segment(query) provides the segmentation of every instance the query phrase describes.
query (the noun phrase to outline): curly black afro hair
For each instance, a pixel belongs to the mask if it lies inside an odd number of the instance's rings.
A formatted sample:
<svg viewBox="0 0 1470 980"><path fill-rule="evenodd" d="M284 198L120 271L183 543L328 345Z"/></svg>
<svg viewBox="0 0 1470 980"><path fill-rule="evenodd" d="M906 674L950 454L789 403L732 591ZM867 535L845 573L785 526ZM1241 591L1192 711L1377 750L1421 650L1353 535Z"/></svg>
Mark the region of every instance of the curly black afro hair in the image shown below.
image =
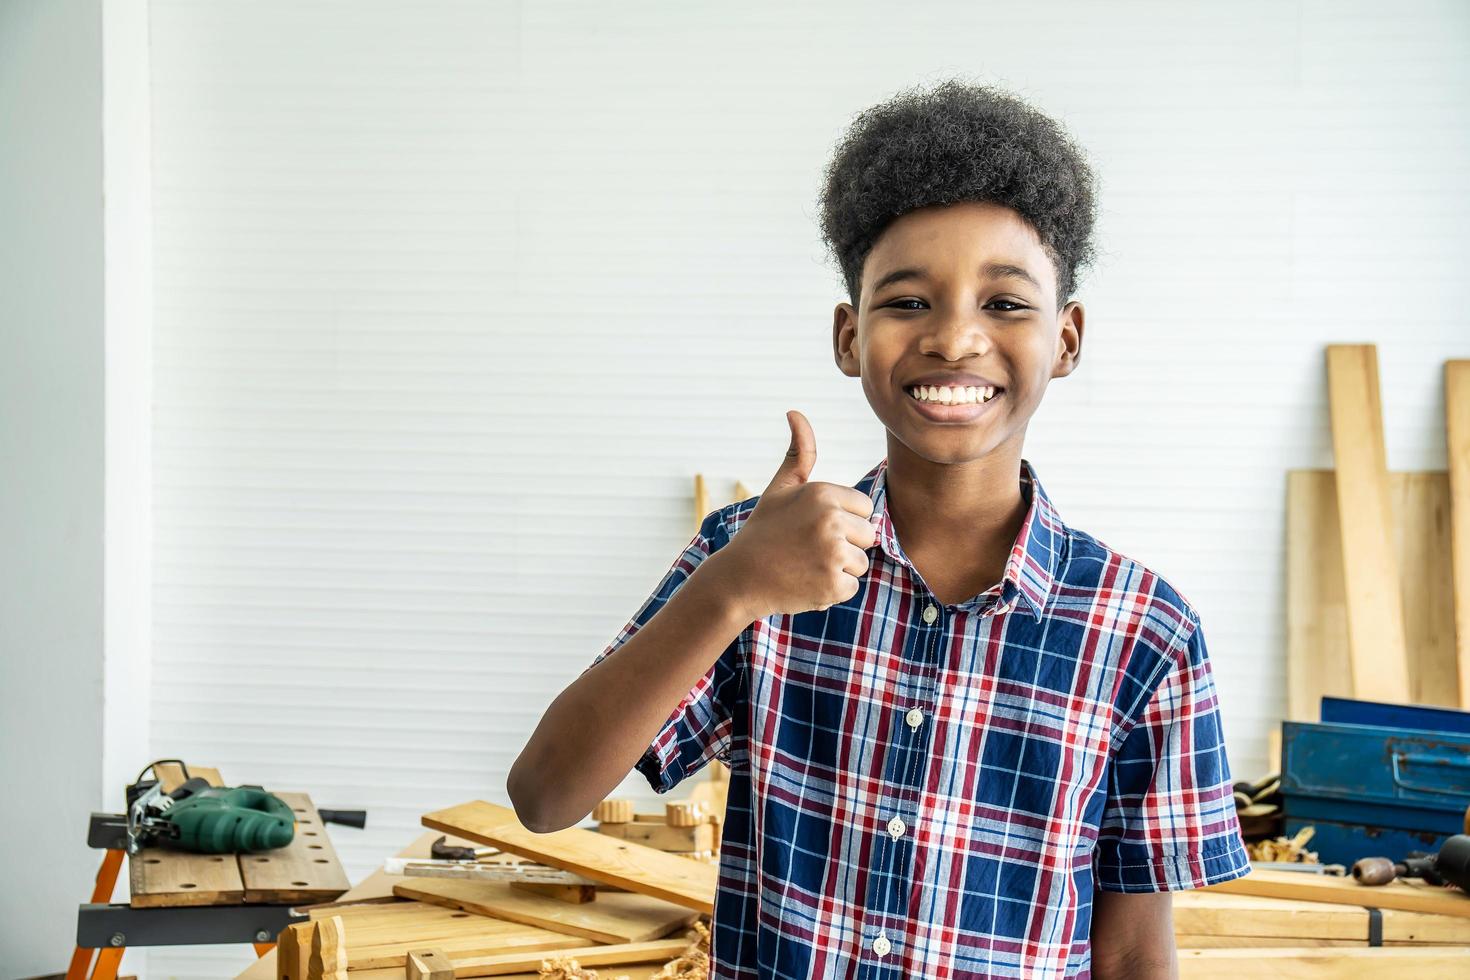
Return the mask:
<svg viewBox="0 0 1470 980"><path fill-rule="evenodd" d="M858 306L863 262L885 228L896 218L919 207L967 201L988 201L1014 209L1034 227L1057 272L1057 310L1071 297L1078 272L1095 258L1091 237L1095 219L1093 175L1082 151L1055 121L1016 96L998 88L950 79L929 90L914 86L858 114L837 146L826 172L819 204L823 239L840 266L852 304Z"/></svg>

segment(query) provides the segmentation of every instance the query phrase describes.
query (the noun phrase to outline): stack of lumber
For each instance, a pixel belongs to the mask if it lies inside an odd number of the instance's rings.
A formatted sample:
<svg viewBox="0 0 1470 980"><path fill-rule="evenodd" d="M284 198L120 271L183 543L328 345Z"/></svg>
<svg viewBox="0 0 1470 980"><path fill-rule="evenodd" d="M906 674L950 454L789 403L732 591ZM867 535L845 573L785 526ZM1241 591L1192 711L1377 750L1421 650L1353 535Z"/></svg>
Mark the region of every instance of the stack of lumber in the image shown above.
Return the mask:
<svg viewBox="0 0 1470 980"><path fill-rule="evenodd" d="M595 968L600 976L638 980L705 975L705 960L685 960L686 973L664 967L692 950L707 952L707 916L712 912L717 873L714 866L595 831L571 828L550 834L532 834L507 807L476 801L425 815L422 822L433 829L402 854L406 858L426 858L439 831L451 835L454 843L488 845L498 851L483 858L487 865L514 857L526 866L582 877L595 884L592 900L538 893L515 882L395 875L379 870L335 903L310 908L311 921L281 933L278 949L242 975L242 980L338 978L342 980L500 976L531 980L580 976L580 969ZM1371 888L1344 877L1256 868L1244 878L1172 896L1182 979L1274 975L1293 978L1470 976L1470 895L1411 879Z"/></svg>
<svg viewBox="0 0 1470 980"><path fill-rule="evenodd" d="M1288 718L1315 722L1323 695L1470 709L1470 361L1452 359L1444 367L1447 471L1391 472L1387 468L1375 346L1331 344L1326 350L1334 469L1287 471L1287 560Z"/></svg>
<svg viewBox="0 0 1470 980"><path fill-rule="evenodd" d="M1383 886L1363 886L1350 877L1256 868L1247 876L1201 889L1174 894L1173 913L1181 979L1190 980L1264 975L1297 978L1465 977L1470 975L1470 896L1456 889L1429 885L1420 880L1398 880Z"/></svg>
<svg viewBox="0 0 1470 980"><path fill-rule="evenodd" d="M242 976L283 980L315 980L320 977L366 980L484 976L539 977L544 967L561 966L576 977L579 968L600 968L599 976L626 976L631 980L686 976L679 967L707 968L707 918L713 907L717 869L706 863L591 830L575 828L540 835L523 828L510 808L477 801L425 815L423 823L464 843L492 846L484 864L514 867L507 856L533 869L563 872L594 884L592 888L532 882L376 873L337 902L309 908L310 922L291 926L280 935L276 952ZM403 856L425 858L435 834L430 834Z"/></svg>

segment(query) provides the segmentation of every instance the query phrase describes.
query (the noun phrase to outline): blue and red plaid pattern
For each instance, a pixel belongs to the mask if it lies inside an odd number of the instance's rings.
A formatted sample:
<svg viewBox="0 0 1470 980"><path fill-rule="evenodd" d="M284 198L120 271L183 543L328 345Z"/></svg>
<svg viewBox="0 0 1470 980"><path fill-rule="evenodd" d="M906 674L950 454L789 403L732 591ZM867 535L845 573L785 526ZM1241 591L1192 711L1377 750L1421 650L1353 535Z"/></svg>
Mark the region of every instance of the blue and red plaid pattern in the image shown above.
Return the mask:
<svg viewBox="0 0 1470 980"><path fill-rule="evenodd" d="M1250 870L1238 825L1211 667L1197 613L1162 576L1062 522L1027 460L1019 478L1029 508L999 584L963 602L945 605L933 595L898 543L885 503L886 457L854 486L872 497L877 538L857 594L830 609L757 619L728 647L676 709L636 767L663 794L717 757L731 768L712 941L712 978L811 978L1086 977L1089 972L1093 889L1139 892L1192 888L1241 876ZM748 498L712 512L649 598L596 660L613 652L650 620L707 557L737 534L759 498Z"/></svg>

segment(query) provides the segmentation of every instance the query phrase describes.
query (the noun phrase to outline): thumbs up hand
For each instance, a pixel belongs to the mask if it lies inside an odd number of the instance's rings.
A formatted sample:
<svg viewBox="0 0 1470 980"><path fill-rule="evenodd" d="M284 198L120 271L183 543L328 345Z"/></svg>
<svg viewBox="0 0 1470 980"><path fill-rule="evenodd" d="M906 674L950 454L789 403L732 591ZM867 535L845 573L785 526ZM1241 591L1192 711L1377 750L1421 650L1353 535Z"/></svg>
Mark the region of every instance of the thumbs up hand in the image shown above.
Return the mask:
<svg viewBox="0 0 1470 980"><path fill-rule="evenodd" d="M791 447L743 526L723 550L757 618L825 608L853 597L870 565L865 551L876 542L876 528L869 522L874 508L870 497L849 486L807 481L816 460L815 438L809 423L798 410L786 413L791 430Z"/></svg>

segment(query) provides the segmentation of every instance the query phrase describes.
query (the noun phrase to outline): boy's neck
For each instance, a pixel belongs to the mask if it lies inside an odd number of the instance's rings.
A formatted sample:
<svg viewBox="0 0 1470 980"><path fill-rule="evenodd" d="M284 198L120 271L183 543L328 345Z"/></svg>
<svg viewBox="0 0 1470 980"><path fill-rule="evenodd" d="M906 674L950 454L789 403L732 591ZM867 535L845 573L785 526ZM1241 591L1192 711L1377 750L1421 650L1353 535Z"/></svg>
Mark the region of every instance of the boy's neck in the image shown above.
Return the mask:
<svg viewBox="0 0 1470 980"><path fill-rule="evenodd" d="M960 578L985 582L977 592L999 581L1029 507L1020 487L1021 445L1004 445L982 458L962 463L936 463L917 455L889 433L886 477L887 506L894 530L904 550L925 577Z"/></svg>

